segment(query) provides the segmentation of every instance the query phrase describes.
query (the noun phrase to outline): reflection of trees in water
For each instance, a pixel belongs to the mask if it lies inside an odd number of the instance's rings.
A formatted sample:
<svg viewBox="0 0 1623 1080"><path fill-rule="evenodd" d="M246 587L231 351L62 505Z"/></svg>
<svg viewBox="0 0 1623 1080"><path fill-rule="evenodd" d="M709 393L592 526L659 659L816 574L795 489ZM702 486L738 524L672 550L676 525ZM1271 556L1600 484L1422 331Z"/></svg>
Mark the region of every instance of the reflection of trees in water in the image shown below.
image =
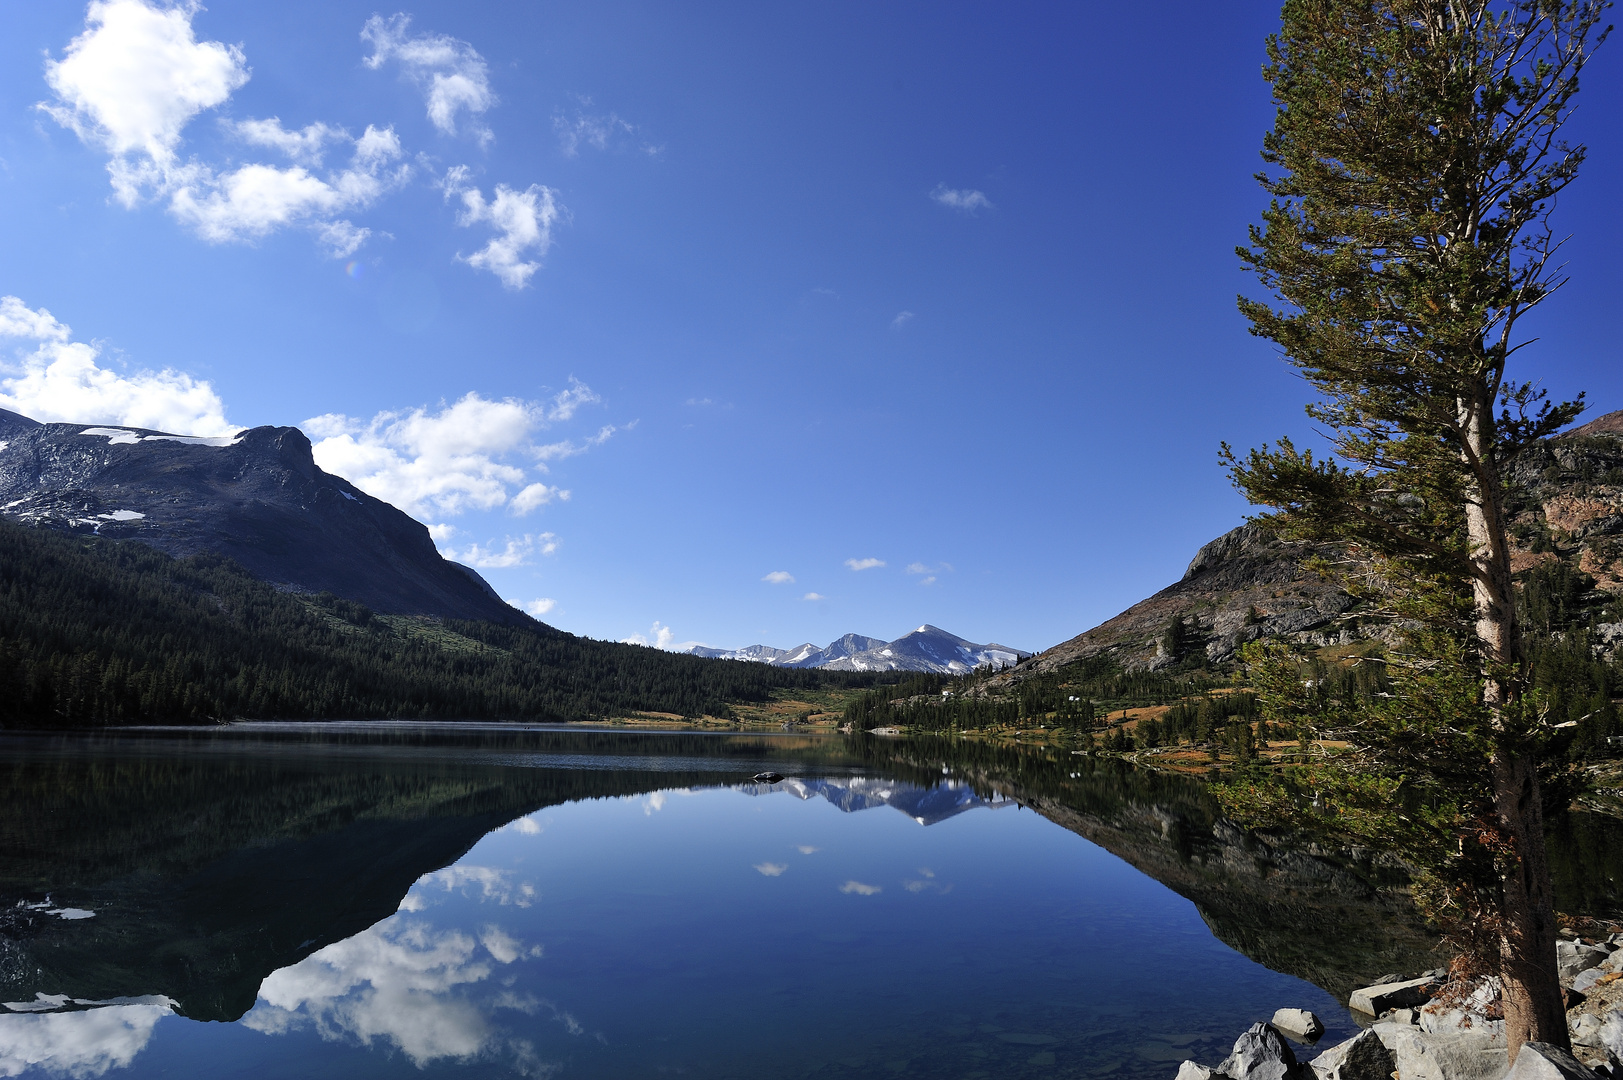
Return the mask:
<svg viewBox="0 0 1623 1080"><path fill-rule="evenodd" d="M607 732L411 732L382 737L343 734L335 743L293 730L271 739L194 739L181 751L170 740L11 740L11 757L0 766L6 803L0 816L0 991L7 1000L32 997L36 990L96 999L147 994L166 994L193 1018L236 1019L252 1006L262 978L324 946L359 933L395 912L406 892L422 875L454 863L489 830L546 806L584 799L640 794L669 788L735 783L763 768L849 761L838 740L639 736L621 740ZM72 923L10 905L50 893L57 902L94 910L96 918ZM533 763L561 753L576 767L533 767ZM697 767L655 771L648 763L657 756L665 763Z"/></svg>
<svg viewBox="0 0 1623 1080"><path fill-rule="evenodd" d="M166 994L193 1018L236 1019L253 1006L262 979L393 916L415 881L455 862L488 831L541 808L571 801L736 783L765 768L800 777L868 774L929 788L947 777L968 782L981 797L1008 796L1105 848L1194 902L1219 938L1269 967L1299 975L1338 993L1381 971L1429 968L1430 936L1420 927L1395 868L1367 855L1314 851L1274 838L1242 834L1222 822L1201 781L1056 750L966 740L735 736L590 730L438 729L378 730L291 728L264 733L148 738L6 740L0 762L0 991L6 1000L30 999L37 990L94 999ZM1616 895L1609 871L1623 853L1617 830L1582 823L1551 840L1560 893L1591 909ZM97 917L72 923L9 905L48 894L58 903L95 910Z"/></svg>
<svg viewBox="0 0 1623 1080"><path fill-rule="evenodd" d="M1283 838L1244 833L1222 819L1204 784L1196 779L1134 767L1115 759L1072 755L1064 750L948 739L882 740L862 737L858 745L882 768L923 778L948 766L988 792L1012 797L1051 820L1101 846L1191 901L1219 939L1267 967L1301 977L1343 997L1372 977L1388 971L1417 971L1433 966L1435 938L1414 909L1401 868L1366 852L1321 850Z"/></svg>

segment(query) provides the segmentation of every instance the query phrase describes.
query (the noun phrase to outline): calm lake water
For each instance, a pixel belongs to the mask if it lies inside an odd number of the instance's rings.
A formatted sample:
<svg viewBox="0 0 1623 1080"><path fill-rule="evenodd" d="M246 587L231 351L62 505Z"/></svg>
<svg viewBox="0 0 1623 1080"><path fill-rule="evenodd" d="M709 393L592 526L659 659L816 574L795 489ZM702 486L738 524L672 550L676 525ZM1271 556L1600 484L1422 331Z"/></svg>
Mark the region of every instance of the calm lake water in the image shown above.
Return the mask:
<svg viewBox="0 0 1623 1080"><path fill-rule="evenodd" d="M428 1075L554 1077L1171 1077L1186 1056L1215 1063L1247 1025L1286 1005L1314 1009L1338 1041L1354 1028L1336 994L1377 973L1430 966L1429 941L1379 869L1268 847L1223 825L1196 784L1069 755L916 741L400 725L246 726L220 731L0 737L0 1001L0 1076L414 1077ZM764 769L784 774L783 783L749 784Z"/></svg>

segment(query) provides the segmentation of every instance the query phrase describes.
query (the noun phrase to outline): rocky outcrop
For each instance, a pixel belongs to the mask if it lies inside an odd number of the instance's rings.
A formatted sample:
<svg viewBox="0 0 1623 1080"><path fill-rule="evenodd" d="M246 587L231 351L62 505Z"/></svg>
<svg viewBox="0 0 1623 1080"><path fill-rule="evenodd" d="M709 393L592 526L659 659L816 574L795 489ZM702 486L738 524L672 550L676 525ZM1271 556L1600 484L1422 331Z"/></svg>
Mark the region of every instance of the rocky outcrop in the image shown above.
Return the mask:
<svg viewBox="0 0 1623 1080"><path fill-rule="evenodd" d="M267 583L295 592L330 592L382 613L517 622L529 619L502 601L475 571L440 557L424 524L317 467L308 438L295 427L257 427L223 438L191 438L144 429L41 423L0 409L0 514L27 525L138 540L178 558L208 553L229 557Z"/></svg>
<svg viewBox="0 0 1623 1080"><path fill-rule="evenodd" d="M1231 660L1240 645L1260 637L1288 636L1317 645L1352 639L1354 631L1333 625L1354 603L1337 585L1302 568L1307 549L1283 541L1259 525L1247 523L1201 547L1181 580L1110 620L1019 665L1015 677L1052 670L1100 655L1111 655L1127 670L1168 668L1198 652L1208 662L1223 663ZM1181 643L1168 650L1168 630L1176 620L1180 625Z"/></svg>
<svg viewBox="0 0 1623 1080"><path fill-rule="evenodd" d="M1195 659L1222 666L1231 660L1241 644L1260 637L1281 637L1314 647L1348 642L1378 633L1380 628L1359 625L1352 599L1333 583L1304 568L1307 548L1284 542L1260 526L1248 523L1201 547L1182 579L1102 624L1025 661L997 682L1000 686L1102 655L1113 657L1127 670L1164 669ZM1514 569L1520 571L1559 559L1595 578L1599 589L1623 596L1623 412L1619 410L1526 450L1514 463L1506 490ZM1623 643L1623 623L1602 630L1608 655Z"/></svg>

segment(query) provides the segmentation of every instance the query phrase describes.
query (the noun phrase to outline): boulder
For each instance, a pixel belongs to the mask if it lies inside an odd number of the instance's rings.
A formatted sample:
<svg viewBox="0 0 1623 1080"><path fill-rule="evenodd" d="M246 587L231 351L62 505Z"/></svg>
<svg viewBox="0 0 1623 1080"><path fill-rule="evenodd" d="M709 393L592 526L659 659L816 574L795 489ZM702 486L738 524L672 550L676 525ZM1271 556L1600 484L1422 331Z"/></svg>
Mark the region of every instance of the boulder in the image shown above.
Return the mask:
<svg viewBox="0 0 1623 1080"><path fill-rule="evenodd" d="M1481 980L1467 997L1452 1007L1444 1008L1441 1002L1434 1002L1420 1010L1419 1025L1423 1031L1437 1035L1486 1034L1502 1042L1505 1036L1505 1022L1501 1019L1488 1019L1488 1012L1493 1011L1501 996L1501 982L1497 976L1490 976Z"/></svg>
<svg viewBox="0 0 1623 1080"><path fill-rule="evenodd" d="M1276 1011L1271 1021L1272 1026L1287 1035L1295 1037L1300 1041L1313 1042L1323 1035L1325 1028L1323 1023L1315 1014L1308 1010L1293 1008L1283 1008Z"/></svg>
<svg viewBox="0 0 1623 1080"><path fill-rule="evenodd" d="M1505 1023L1503 1019L1489 1019L1480 1011L1469 1007L1441 1010L1429 1006L1419 1012L1418 1027L1428 1034L1443 1035L1480 1034L1502 1042L1505 1036Z"/></svg>
<svg viewBox="0 0 1623 1080"><path fill-rule="evenodd" d="M1239 1037L1230 1056L1216 1070L1233 1080L1298 1080L1303 1071L1289 1045L1277 1030L1270 1025L1258 1022Z"/></svg>
<svg viewBox="0 0 1623 1080"><path fill-rule="evenodd" d="M1390 1035L1389 1045L1396 1063L1396 1071L1403 1080L1501 1080L1508 1066L1508 1052L1502 1038L1497 1040L1486 1034L1437 1035L1425 1032L1418 1028L1392 1025L1376 1025L1389 1030L1376 1032L1384 1041Z"/></svg>
<svg viewBox="0 0 1623 1080"><path fill-rule="evenodd" d="M1396 1066L1392 1053L1383 1043L1375 1031L1368 1029L1324 1052L1309 1063L1314 1076L1308 1080L1390 1080Z"/></svg>
<svg viewBox="0 0 1623 1080"><path fill-rule="evenodd" d="M1623 1012L1612 1010L1601 1016L1600 1037L1601 1043L1609 1052L1613 1059L1623 1061Z"/></svg>
<svg viewBox="0 0 1623 1080"><path fill-rule="evenodd" d="M1599 1080L1598 1074L1566 1052L1550 1044L1529 1041L1521 1047L1514 1064L1503 1080Z"/></svg>
<svg viewBox="0 0 1623 1080"><path fill-rule="evenodd" d="M1573 980L1571 989L1580 993L1588 994L1596 984L1606 981L1616 981L1617 972L1609 971L1605 965L1598 965L1578 973Z"/></svg>
<svg viewBox="0 0 1623 1080"><path fill-rule="evenodd" d="M1430 991L1440 983L1436 977L1429 977L1374 985L1354 991L1349 999L1349 1007L1376 1017L1390 1009L1419 1006L1429 1001Z"/></svg>
<svg viewBox="0 0 1623 1080"><path fill-rule="evenodd" d="M1597 1049L1603 1046L1602 1032L1603 1022L1602 1017L1592 1014L1581 1014L1569 1021L1569 1030L1570 1040L1573 1046Z"/></svg>
<svg viewBox="0 0 1623 1080"><path fill-rule="evenodd" d="M1580 973L1603 963L1610 957L1611 953L1607 950L1573 941L1559 940L1556 945L1558 972L1560 979L1564 982L1572 980Z"/></svg>
<svg viewBox="0 0 1623 1080"><path fill-rule="evenodd" d="M1186 1060L1180 1066L1175 1080L1227 1080L1222 1073L1208 1067L1200 1065L1192 1060Z"/></svg>

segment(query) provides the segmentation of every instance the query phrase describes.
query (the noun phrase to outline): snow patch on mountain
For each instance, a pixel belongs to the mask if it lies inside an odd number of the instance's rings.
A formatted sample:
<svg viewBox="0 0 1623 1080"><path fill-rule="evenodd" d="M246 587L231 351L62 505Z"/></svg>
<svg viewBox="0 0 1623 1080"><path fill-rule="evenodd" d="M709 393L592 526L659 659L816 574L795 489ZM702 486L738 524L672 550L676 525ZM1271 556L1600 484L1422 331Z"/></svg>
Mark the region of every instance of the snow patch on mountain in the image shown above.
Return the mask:
<svg viewBox="0 0 1623 1080"><path fill-rule="evenodd" d="M996 644L977 644L927 624L893 642L849 633L820 649L809 643L787 650L761 645L732 650L696 646L686 651L704 657L762 662L776 666L851 671L883 671L900 670L958 675L981 667L1014 665L1030 653Z"/></svg>

